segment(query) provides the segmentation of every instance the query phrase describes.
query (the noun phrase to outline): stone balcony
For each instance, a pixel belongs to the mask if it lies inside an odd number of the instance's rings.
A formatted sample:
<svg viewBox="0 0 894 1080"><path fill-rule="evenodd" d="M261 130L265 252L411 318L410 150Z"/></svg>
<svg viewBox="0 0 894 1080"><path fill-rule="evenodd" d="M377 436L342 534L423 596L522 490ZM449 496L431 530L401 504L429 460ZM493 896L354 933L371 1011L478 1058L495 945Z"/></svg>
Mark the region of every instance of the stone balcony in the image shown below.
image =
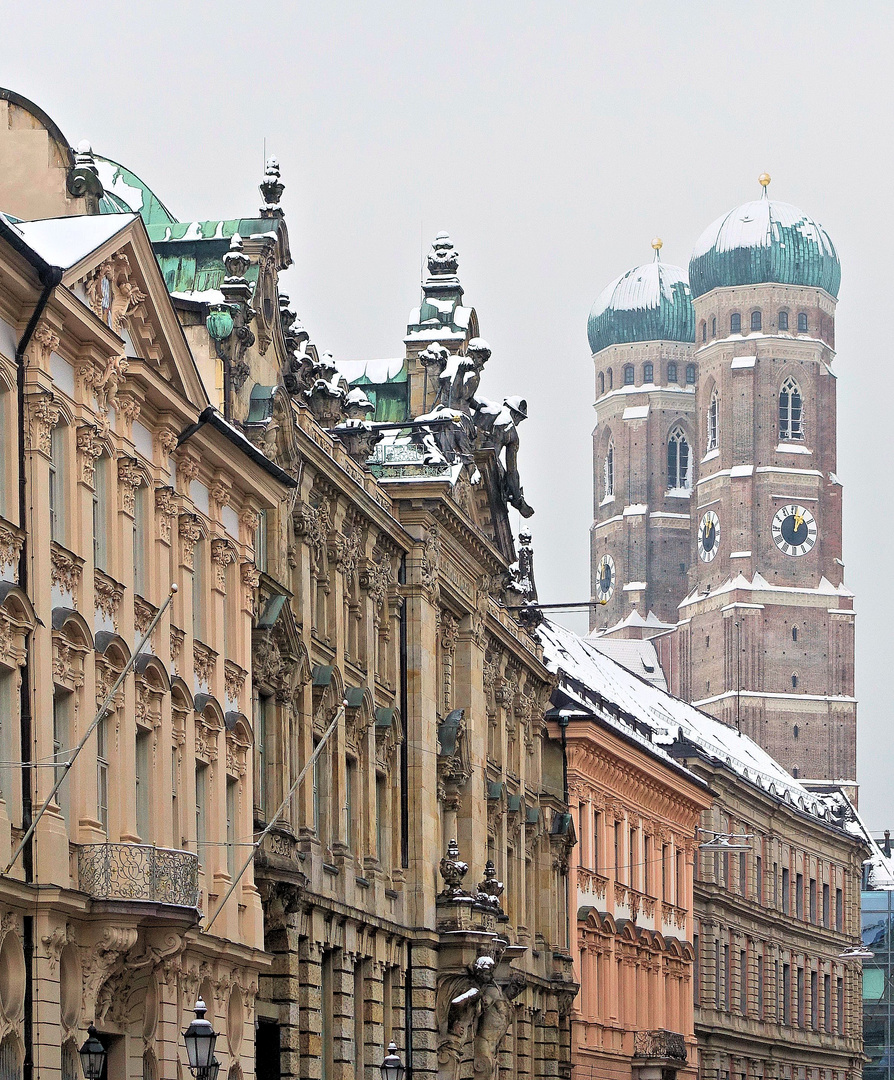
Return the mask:
<svg viewBox="0 0 894 1080"><path fill-rule="evenodd" d="M80 890L97 900L148 902L194 908L199 907L199 865L197 855L187 851L126 843L80 845L78 849L78 878Z"/></svg>
<svg viewBox="0 0 894 1080"><path fill-rule="evenodd" d="M632 1064L633 1074L636 1080L673 1080L679 1070L685 1067L687 1062L687 1049L683 1034L663 1029L635 1031L634 1036L634 1052Z"/></svg>

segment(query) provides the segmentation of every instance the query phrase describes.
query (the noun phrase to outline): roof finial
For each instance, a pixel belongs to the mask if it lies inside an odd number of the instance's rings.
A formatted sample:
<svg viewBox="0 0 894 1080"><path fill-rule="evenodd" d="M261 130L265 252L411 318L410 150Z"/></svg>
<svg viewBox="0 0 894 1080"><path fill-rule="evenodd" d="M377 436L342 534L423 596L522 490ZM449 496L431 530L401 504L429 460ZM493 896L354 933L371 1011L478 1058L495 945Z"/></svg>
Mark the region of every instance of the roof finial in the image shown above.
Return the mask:
<svg viewBox="0 0 894 1080"><path fill-rule="evenodd" d="M663 242L661 238L656 236L651 240L651 246L655 252L654 261L660 261L660 250L663 246Z"/></svg>
<svg viewBox="0 0 894 1080"><path fill-rule="evenodd" d="M763 189L762 194L762 198L768 198L767 188L771 181L770 173L764 172L759 176L759 182Z"/></svg>

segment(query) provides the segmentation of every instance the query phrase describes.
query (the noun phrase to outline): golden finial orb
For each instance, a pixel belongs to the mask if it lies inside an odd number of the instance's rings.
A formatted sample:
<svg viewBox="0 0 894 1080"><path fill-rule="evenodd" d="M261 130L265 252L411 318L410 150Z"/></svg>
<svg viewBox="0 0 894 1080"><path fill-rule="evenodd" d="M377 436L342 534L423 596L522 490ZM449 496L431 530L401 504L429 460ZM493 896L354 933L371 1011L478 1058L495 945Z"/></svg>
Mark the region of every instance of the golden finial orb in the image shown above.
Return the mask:
<svg viewBox="0 0 894 1080"><path fill-rule="evenodd" d="M663 242L661 238L656 236L651 240L651 246L655 251L659 251L663 246Z"/></svg>
<svg viewBox="0 0 894 1080"><path fill-rule="evenodd" d="M759 182L762 187L766 189L771 181L771 177L767 172L763 172L759 178Z"/></svg>

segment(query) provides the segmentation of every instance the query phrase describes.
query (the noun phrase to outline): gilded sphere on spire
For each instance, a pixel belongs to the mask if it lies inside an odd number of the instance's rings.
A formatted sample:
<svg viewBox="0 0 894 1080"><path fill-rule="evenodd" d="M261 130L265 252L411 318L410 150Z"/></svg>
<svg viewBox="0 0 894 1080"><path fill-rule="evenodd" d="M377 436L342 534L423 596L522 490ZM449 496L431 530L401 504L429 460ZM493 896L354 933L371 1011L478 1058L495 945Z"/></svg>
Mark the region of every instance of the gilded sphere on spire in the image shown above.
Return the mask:
<svg viewBox="0 0 894 1080"><path fill-rule="evenodd" d="M765 188L770 184L771 180L770 176L766 171L760 175L759 180L760 185Z"/></svg>
<svg viewBox="0 0 894 1080"><path fill-rule="evenodd" d="M654 237L651 243L652 248L657 251L661 249L663 245L663 240L659 237Z"/></svg>

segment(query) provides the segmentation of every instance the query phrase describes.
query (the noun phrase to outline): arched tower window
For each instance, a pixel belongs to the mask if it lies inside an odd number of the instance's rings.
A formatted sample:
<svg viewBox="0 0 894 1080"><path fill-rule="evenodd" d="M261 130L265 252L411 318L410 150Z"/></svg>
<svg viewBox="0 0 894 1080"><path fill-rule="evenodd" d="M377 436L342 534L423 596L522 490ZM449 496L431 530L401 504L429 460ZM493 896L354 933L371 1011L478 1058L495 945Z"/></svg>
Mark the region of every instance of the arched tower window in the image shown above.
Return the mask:
<svg viewBox="0 0 894 1080"><path fill-rule="evenodd" d="M712 317L712 325L711 334L712 338L715 338L717 333L717 322L716 317Z"/></svg>
<svg viewBox="0 0 894 1080"><path fill-rule="evenodd" d="M643 379L645 384L651 384L654 380L654 365L650 362L644 363L643 374Z"/></svg>
<svg viewBox="0 0 894 1080"><path fill-rule="evenodd" d="M710 451L718 447L719 425L719 394L716 388L712 392L711 399L707 414L707 435L706 450Z"/></svg>
<svg viewBox="0 0 894 1080"><path fill-rule="evenodd" d="M686 385L694 385L696 380L696 365L691 363L686 365Z"/></svg>
<svg viewBox="0 0 894 1080"><path fill-rule="evenodd" d="M612 369L608 369L607 373L608 379L608 387L610 391L613 387L613 374Z"/></svg>
<svg viewBox="0 0 894 1080"><path fill-rule="evenodd" d="M681 427L677 426L672 430L668 439L667 450L667 482L669 490L691 490L692 483L691 476L691 448Z"/></svg>
<svg viewBox="0 0 894 1080"><path fill-rule="evenodd" d="M797 673L792 673L791 678L791 685L793 689L797 689L799 679Z"/></svg>
<svg viewBox="0 0 894 1080"><path fill-rule="evenodd" d="M752 331L760 331L762 328L762 317L760 311L752 311L750 319L750 327Z"/></svg>
<svg viewBox="0 0 894 1080"><path fill-rule="evenodd" d="M780 330L789 331L789 315L787 311L780 311L778 314L778 326Z"/></svg>
<svg viewBox="0 0 894 1080"><path fill-rule="evenodd" d="M614 443L610 441L607 448L603 463L604 497L608 498L614 495Z"/></svg>
<svg viewBox="0 0 894 1080"><path fill-rule="evenodd" d="M635 372L633 364L629 364L624 366L624 385L633 385L635 380Z"/></svg>
<svg viewBox="0 0 894 1080"><path fill-rule="evenodd" d="M808 330L808 317L806 313L802 312L798 314L798 333L806 333Z"/></svg>
<svg viewBox="0 0 894 1080"><path fill-rule="evenodd" d="M732 313L730 317L730 333L736 333L741 332L741 313Z"/></svg>
<svg viewBox="0 0 894 1080"><path fill-rule="evenodd" d="M676 362L669 362L667 366L667 380L669 384L676 384L678 381L678 366Z"/></svg>
<svg viewBox="0 0 894 1080"><path fill-rule="evenodd" d="M804 436L803 425L803 401L800 387L792 377L788 377L782 385L779 396L779 436L781 440L803 440Z"/></svg>
<svg viewBox="0 0 894 1080"><path fill-rule="evenodd" d="M605 374L602 372L600 372L599 377L599 391L600 395L604 394L605 390Z"/></svg>
<svg viewBox="0 0 894 1080"><path fill-rule="evenodd" d="M792 628L792 640L797 642L798 638L798 629L795 625Z"/></svg>
<svg viewBox="0 0 894 1080"><path fill-rule="evenodd" d="M707 340L707 326L706 322L702 319L700 326L701 341L704 342Z"/></svg>

